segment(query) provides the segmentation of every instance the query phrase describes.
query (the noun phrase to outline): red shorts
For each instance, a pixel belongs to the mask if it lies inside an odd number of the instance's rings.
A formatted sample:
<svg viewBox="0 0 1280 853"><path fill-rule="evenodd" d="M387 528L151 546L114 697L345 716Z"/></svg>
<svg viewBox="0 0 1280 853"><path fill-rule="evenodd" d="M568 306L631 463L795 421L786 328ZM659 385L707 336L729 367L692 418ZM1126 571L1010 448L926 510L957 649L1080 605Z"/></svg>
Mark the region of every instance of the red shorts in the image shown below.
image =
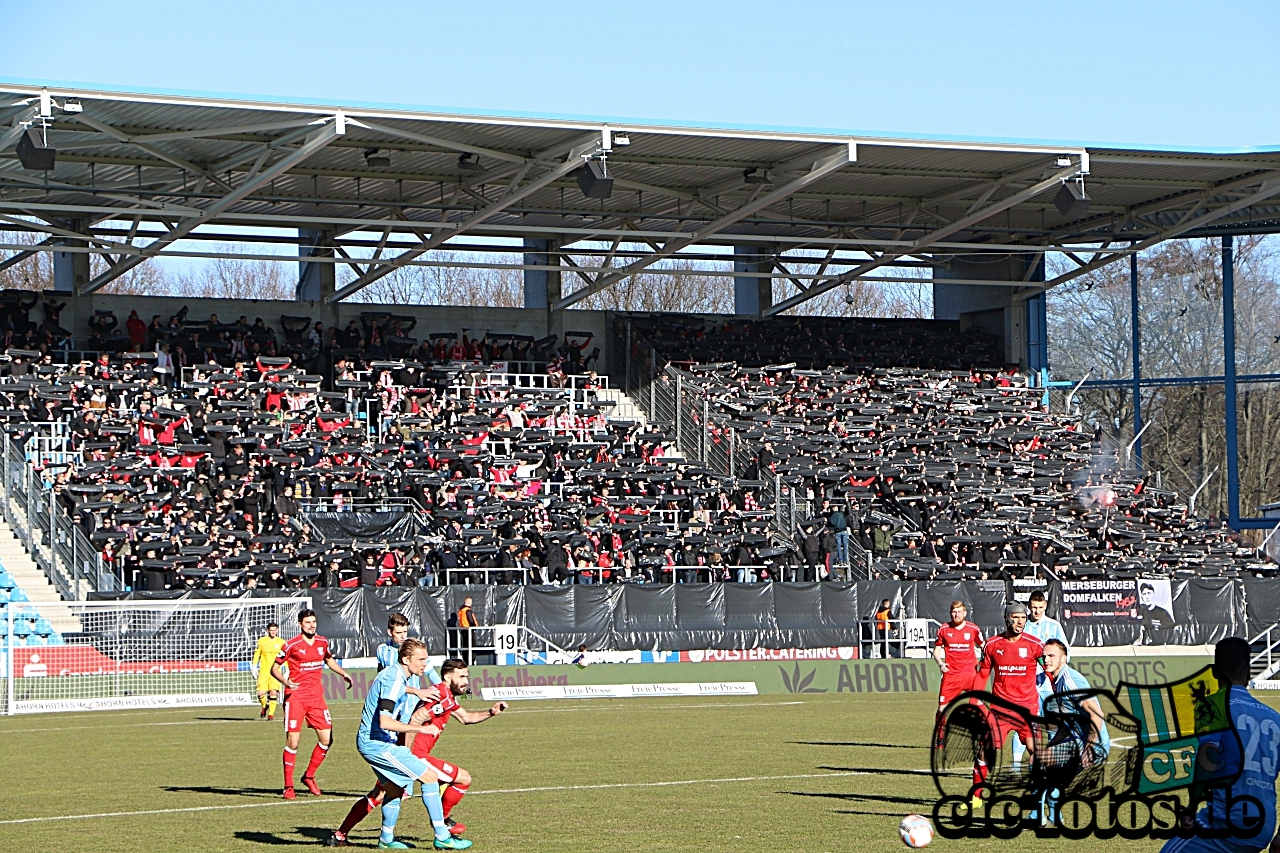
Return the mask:
<svg viewBox="0 0 1280 853"><path fill-rule="evenodd" d="M440 782L445 783L450 783L456 780L459 773L460 768L447 762L435 756L427 754L424 759L435 771Z"/></svg>
<svg viewBox="0 0 1280 853"><path fill-rule="evenodd" d="M1013 712L1009 712L993 709L990 718L994 740L997 748L1002 748L1011 733L1016 733L1024 746L1032 743L1032 733L1028 720Z"/></svg>
<svg viewBox="0 0 1280 853"><path fill-rule="evenodd" d="M332 723L330 713L323 698L315 698L287 696L284 705L284 718L287 732L300 731L304 725L316 730L328 730L332 728Z"/></svg>
<svg viewBox="0 0 1280 853"><path fill-rule="evenodd" d="M939 697L939 709L944 708L961 694L972 689L975 678L975 674L961 673L953 674L949 672L944 674L941 685Z"/></svg>

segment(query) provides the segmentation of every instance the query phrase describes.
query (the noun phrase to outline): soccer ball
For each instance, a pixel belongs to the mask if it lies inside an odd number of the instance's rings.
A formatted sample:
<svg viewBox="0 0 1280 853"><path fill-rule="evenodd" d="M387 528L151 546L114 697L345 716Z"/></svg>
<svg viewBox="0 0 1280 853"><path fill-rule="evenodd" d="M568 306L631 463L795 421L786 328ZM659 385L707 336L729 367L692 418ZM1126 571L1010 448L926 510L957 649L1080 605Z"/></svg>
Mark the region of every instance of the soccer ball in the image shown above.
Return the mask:
<svg viewBox="0 0 1280 853"><path fill-rule="evenodd" d="M902 841L908 848L924 848L930 844L934 834L932 826L928 819L920 815L913 814L905 817L900 823L899 830Z"/></svg>

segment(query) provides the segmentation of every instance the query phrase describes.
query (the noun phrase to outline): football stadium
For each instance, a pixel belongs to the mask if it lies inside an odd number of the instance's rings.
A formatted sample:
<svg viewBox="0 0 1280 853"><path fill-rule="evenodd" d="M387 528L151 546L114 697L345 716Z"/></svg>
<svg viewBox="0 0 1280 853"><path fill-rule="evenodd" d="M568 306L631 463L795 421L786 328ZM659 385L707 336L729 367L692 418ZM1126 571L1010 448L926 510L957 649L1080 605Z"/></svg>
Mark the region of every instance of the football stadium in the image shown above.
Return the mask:
<svg viewBox="0 0 1280 853"><path fill-rule="evenodd" d="M1280 318L1280 150L1078 145L419 109L354 102L176 93L153 88L0 80L0 736L0 850L267 851L285 846L556 851L1006 849L1262 850L1274 836L1280 747Z"/></svg>

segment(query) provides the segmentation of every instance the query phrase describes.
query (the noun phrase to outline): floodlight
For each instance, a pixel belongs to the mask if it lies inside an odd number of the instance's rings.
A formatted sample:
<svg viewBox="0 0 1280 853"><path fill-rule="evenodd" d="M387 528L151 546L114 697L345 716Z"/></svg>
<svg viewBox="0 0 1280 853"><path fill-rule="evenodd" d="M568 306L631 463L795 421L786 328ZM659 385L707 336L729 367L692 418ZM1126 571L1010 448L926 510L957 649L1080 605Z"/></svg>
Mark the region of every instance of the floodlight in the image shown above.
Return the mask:
<svg viewBox="0 0 1280 853"><path fill-rule="evenodd" d="M1064 218L1071 219L1077 219L1085 215L1089 209L1091 201L1086 192L1082 181L1065 181L1055 198L1054 204Z"/></svg>
<svg viewBox="0 0 1280 853"><path fill-rule="evenodd" d="M36 126L29 126L19 138L16 148L16 152L22 167L29 170L42 171L52 170L55 166L56 150L47 143L47 139Z"/></svg>
<svg viewBox="0 0 1280 853"><path fill-rule="evenodd" d="M1067 155L1059 155L1056 159L1055 163L1057 167L1062 168L1068 167L1072 165L1071 158Z"/></svg>
<svg viewBox="0 0 1280 853"><path fill-rule="evenodd" d="M363 155L367 165L372 168L389 168L391 164L389 153L375 147L364 149Z"/></svg>
<svg viewBox="0 0 1280 853"><path fill-rule="evenodd" d="M625 133L615 132L612 137L612 144L615 146L628 146L630 142L629 136Z"/></svg>
<svg viewBox="0 0 1280 853"><path fill-rule="evenodd" d="M478 157L469 151L460 155L458 161L458 168L464 171L473 172L482 172L486 170L479 164Z"/></svg>
<svg viewBox="0 0 1280 853"><path fill-rule="evenodd" d="M591 198L606 199L611 196L613 185L613 178L608 174L606 160L587 160L582 167L576 171L577 182L584 196Z"/></svg>
<svg viewBox="0 0 1280 853"><path fill-rule="evenodd" d="M83 112L83 107L78 99L69 98L64 100L62 108L65 113L79 113Z"/></svg>
<svg viewBox="0 0 1280 853"><path fill-rule="evenodd" d="M743 177L744 183L751 184L771 184L772 182L768 175L767 171L755 167L751 167L743 171Z"/></svg>

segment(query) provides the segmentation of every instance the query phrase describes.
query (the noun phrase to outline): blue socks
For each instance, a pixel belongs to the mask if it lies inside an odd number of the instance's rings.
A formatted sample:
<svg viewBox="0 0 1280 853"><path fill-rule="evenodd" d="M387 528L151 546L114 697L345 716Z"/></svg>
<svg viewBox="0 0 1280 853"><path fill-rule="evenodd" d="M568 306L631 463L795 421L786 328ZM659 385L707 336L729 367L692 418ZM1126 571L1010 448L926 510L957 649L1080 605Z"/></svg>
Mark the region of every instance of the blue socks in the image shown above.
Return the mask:
<svg viewBox="0 0 1280 853"><path fill-rule="evenodd" d="M382 826L380 836L380 841L386 843L393 841L395 836L395 827L400 813L401 801L399 797L385 797L381 808L382 818Z"/></svg>
<svg viewBox="0 0 1280 853"><path fill-rule="evenodd" d="M439 785L434 782L422 782L421 791L423 802L430 816L434 832L437 839L446 839L451 836L446 825L439 790Z"/></svg>

